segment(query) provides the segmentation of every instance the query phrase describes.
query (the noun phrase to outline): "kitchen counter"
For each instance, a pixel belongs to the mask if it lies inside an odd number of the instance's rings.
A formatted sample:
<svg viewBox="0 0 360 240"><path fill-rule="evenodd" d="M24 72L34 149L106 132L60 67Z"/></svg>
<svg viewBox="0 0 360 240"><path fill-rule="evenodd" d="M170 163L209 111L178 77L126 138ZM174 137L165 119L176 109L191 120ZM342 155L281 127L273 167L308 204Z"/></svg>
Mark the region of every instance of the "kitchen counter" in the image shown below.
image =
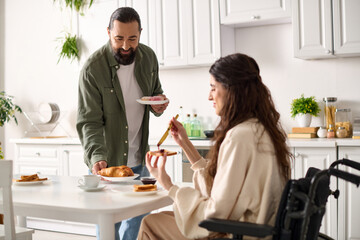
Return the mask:
<svg viewBox="0 0 360 240"><path fill-rule="evenodd" d="M349 138L345 139L329 139L316 138L312 139L288 139L287 143L288 143L289 147L326 147L347 146L359 146L360 148L360 139L353 139ZM208 147L212 145L211 140L207 139L203 139L191 140L195 147ZM169 137L164 141L163 145L172 146L177 146L176 142L171 138ZM157 139L150 139L149 141L149 145L156 145L159 139L155 138Z"/></svg>
<svg viewBox="0 0 360 240"><path fill-rule="evenodd" d="M69 138L65 137L63 138L28 138L10 139L11 144L12 143L31 144L55 144L76 145L81 144L79 138Z"/></svg>
<svg viewBox="0 0 360 240"><path fill-rule="evenodd" d="M349 138L343 139L329 139L315 138L313 139L288 139L288 145L291 147L325 147L348 146L356 146L360 147L360 139L353 139ZM21 138L19 139L11 139L10 141L11 143L32 144L54 144L77 145L81 145L79 138ZM210 147L212 144L210 139L206 138L201 138L197 139L191 139L191 141L195 147L199 148L204 147ZM162 145L165 146L177 146L176 142L169 136ZM160 138L149 138L149 145L156 146Z"/></svg>

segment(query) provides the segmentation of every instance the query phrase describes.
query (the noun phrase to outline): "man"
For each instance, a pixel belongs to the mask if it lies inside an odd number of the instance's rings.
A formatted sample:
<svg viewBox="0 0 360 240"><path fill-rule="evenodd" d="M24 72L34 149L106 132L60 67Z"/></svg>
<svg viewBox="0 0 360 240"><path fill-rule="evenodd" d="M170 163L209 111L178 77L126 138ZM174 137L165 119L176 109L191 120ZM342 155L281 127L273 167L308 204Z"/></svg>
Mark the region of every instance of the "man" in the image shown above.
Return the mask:
<svg viewBox="0 0 360 240"><path fill-rule="evenodd" d="M92 54L84 65L80 74L79 85L79 93L77 127L78 134L84 149L84 156L85 162L94 175L100 170L107 167L125 165L131 167L133 171L141 176L149 174L144 164L146 151L150 150L148 144L149 126L149 111L158 116L167 108L168 103L157 105L142 105L135 101L143 96L162 95L163 92L158 75L158 63L155 53L148 47L139 43L141 31L141 22L138 14L133 8L126 7L118 9L112 14L108 28L109 42ZM115 224L116 239L136 239L143 215Z"/></svg>

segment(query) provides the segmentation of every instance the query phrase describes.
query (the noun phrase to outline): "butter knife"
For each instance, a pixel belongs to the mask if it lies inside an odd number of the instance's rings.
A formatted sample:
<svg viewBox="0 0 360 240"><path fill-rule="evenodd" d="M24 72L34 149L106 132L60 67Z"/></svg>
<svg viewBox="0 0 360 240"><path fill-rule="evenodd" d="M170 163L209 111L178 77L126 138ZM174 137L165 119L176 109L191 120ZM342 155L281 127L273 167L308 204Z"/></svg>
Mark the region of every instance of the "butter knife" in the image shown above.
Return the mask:
<svg viewBox="0 0 360 240"><path fill-rule="evenodd" d="M159 141L157 145L158 149L163 142L164 142L167 137L172 126L171 122L169 125L169 126L166 131L162 137ZM175 117L175 119L177 119L179 115L177 114Z"/></svg>

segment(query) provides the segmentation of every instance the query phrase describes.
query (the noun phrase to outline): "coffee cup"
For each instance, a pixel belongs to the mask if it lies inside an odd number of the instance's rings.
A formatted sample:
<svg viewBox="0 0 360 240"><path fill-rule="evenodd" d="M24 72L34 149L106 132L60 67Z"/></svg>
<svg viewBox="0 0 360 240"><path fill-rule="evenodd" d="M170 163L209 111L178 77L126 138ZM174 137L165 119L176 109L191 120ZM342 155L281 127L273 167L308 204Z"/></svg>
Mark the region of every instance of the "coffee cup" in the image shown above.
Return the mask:
<svg viewBox="0 0 360 240"><path fill-rule="evenodd" d="M96 175L83 175L78 181L79 184L85 187L92 188L97 188L100 182L100 176Z"/></svg>

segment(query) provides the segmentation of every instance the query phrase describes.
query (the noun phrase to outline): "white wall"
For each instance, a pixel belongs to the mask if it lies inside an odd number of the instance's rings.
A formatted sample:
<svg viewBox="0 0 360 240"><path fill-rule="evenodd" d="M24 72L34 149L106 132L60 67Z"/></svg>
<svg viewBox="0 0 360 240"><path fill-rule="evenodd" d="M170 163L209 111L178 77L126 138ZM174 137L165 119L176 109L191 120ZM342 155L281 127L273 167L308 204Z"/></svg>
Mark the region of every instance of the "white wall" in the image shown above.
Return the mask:
<svg viewBox="0 0 360 240"><path fill-rule="evenodd" d="M290 106L292 99L300 97L303 92L306 97L315 96L317 100L322 102L323 97L338 97L338 106L342 108L351 108L353 115L358 115L360 118L360 57L346 58L339 58L319 60L302 60L293 57L292 24L284 24L262 27L258 27L237 29L236 34L236 50L247 54L253 57L259 64L263 81L270 89L278 110L281 114L282 121L287 131L291 131L291 127L295 126L296 122L290 117ZM320 117L312 120L312 126L316 126L323 125L323 111Z"/></svg>
<svg viewBox="0 0 360 240"><path fill-rule="evenodd" d="M0 18L0 83L3 75L5 79L5 90L16 97L16 102L26 111L33 111L40 102L57 102L61 109L67 111L66 116L62 123L71 136L76 136L75 126L77 99L78 74L80 69L80 64L76 62L62 61L57 65L58 55L56 38L61 36L61 32L69 26L69 14L60 11L59 6L48 0L27 1L15 0L0 0ZM314 95L318 100L330 96L337 96L343 106L352 108L353 113L360 113L360 99L359 95L360 79L360 58L350 58L308 61L293 58L292 47L292 33L291 24L236 29L236 49L255 58L260 66L262 78L271 91L285 127L288 131L297 124L290 117L290 104L292 99L299 96L303 93L307 96ZM217 119L213 112L211 104L207 99L209 90L209 80L208 67L190 69L162 70L160 74L164 91L171 101L168 109L164 115L158 118L151 117L150 137L157 137L163 134L171 117L177 113L180 105L184 106L184 113L197 113L206 124L205 128L213 127ZM8 139L22 137L29 126L24 116L20 114L18 127L13 122L5 126L5 145L6 157L10 159L14 157L13 146ZM313 121L314 126L322 124L322 117ZM104 24L108 22L109 16L105 16ZM96 42L92 45L102 45L103 43ZM107 34L105 30L98 34ZM87 24L84 20L81 24Z"/></svg>

